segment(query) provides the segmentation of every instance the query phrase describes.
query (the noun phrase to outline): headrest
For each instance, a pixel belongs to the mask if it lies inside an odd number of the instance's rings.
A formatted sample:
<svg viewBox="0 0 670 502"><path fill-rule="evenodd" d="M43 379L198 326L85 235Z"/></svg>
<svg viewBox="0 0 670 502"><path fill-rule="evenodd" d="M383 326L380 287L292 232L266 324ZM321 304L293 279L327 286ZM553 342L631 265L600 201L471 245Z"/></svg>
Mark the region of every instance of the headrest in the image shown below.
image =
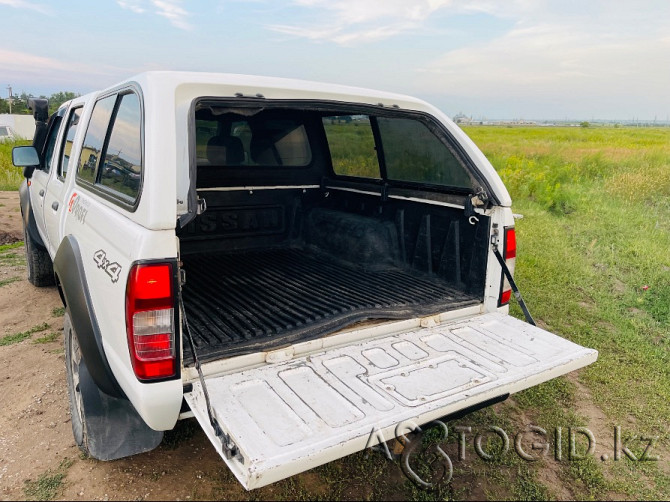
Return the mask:
<svg viewBox="0 0 670 502"><path fill-rule="evenodd" d="M225 136L215 136L209 139L206 152L208 161L212 165L221 165L226 166L243 164L244 158L244 148L242 142L239 137Z"/></svg>
<svg viewBox="0 0 670 502"><path fill-rule="evenodd" d="M257 164L272 166L281 165L281 160L278 156L272 136L266 131L257 130L253 134L250 143L250 151L251 159Z"/></svg>

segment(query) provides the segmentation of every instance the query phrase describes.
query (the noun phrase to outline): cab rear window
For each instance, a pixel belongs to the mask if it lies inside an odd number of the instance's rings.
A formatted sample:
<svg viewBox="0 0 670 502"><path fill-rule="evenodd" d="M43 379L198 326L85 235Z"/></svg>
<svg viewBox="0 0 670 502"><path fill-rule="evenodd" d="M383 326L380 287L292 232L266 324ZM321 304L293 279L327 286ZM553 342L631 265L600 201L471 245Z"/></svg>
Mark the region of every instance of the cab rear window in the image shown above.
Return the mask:
<svg viewBox="0 0 670 502"><path fill-rule="evenodd" d="M230 113L221 114L218 119L200 118L209 114L211 110L207 109L196 114L196 151L198 167L237 167L241 166L258 167L306 167L312 162L312 154L305 125L299 118L274 116L265 114L249 118Z"/></svg>

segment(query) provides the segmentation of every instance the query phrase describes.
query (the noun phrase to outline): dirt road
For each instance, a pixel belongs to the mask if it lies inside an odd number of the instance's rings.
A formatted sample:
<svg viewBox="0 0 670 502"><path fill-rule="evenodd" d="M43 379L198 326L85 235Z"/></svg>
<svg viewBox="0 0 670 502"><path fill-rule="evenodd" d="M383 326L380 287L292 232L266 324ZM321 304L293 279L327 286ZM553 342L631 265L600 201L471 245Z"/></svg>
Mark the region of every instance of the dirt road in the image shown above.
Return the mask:
<svg viewBox="0 0 670 502"><path fill-rule="evenodd" d="M56 488L52 493L59 499L83 500L124 499L128 500L149 499L245 498L249 495L234 480L202 432L190 421L182 422L155 452L119 461L106 463L82 457L72 438L64 366L62 327L62 305L56 288L35 288L26 281L24 250L22 246L0 252L0 338L35 330L23 340L0 345L0 388L2 394L0 412L0 499L11 500L47 496L50 484ZM23 240L20 212L17 192L0 192L0 245ZM271 487L264 495L271 498Z"/></svg>

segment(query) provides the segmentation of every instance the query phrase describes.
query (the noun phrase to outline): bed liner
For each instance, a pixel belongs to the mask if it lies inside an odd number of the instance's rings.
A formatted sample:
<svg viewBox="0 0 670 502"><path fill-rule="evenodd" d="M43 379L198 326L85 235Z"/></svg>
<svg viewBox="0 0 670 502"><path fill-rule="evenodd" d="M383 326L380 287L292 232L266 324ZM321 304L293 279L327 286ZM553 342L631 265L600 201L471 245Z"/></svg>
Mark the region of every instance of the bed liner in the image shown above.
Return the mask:
<svg viewBox="0 0 670 502"><path fill-rule="evenodd" d="M230 253L201 254L183 257L187 280L183 290L184 307L199 358L202 362L268 349L317 337L367 319L402 319L432 314L479 303L480 299L461 291L443 279L403 267L389 265L364 267L349 263L308 246ZM189 345L184 343L184 365L193 364L193 357Z"/></svg>

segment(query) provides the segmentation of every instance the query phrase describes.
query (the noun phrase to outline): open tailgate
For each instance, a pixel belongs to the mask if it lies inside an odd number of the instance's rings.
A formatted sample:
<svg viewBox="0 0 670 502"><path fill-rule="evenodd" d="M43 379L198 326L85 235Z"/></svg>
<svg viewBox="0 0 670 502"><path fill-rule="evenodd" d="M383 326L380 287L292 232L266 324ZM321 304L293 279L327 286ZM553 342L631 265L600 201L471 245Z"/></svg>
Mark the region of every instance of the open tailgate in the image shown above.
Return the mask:
<svg viewBox="0 0 670 502"><path fill-rule="evenodd" d="M587 365L597 360L597 351L579 346L560 337L507 315L489 312L464 320L450 322L401 334L360 342L314 354L206 380L212 409L220 426L237 448L238 454L228 459L209 421L202 385L197 381L184 397L215 447L239 481L248 489L257 488L363 449L367 446L372 430L377 429L388 440L395 436L395 425L408 420L422 424L499 396L520 391Z"/></svg>

